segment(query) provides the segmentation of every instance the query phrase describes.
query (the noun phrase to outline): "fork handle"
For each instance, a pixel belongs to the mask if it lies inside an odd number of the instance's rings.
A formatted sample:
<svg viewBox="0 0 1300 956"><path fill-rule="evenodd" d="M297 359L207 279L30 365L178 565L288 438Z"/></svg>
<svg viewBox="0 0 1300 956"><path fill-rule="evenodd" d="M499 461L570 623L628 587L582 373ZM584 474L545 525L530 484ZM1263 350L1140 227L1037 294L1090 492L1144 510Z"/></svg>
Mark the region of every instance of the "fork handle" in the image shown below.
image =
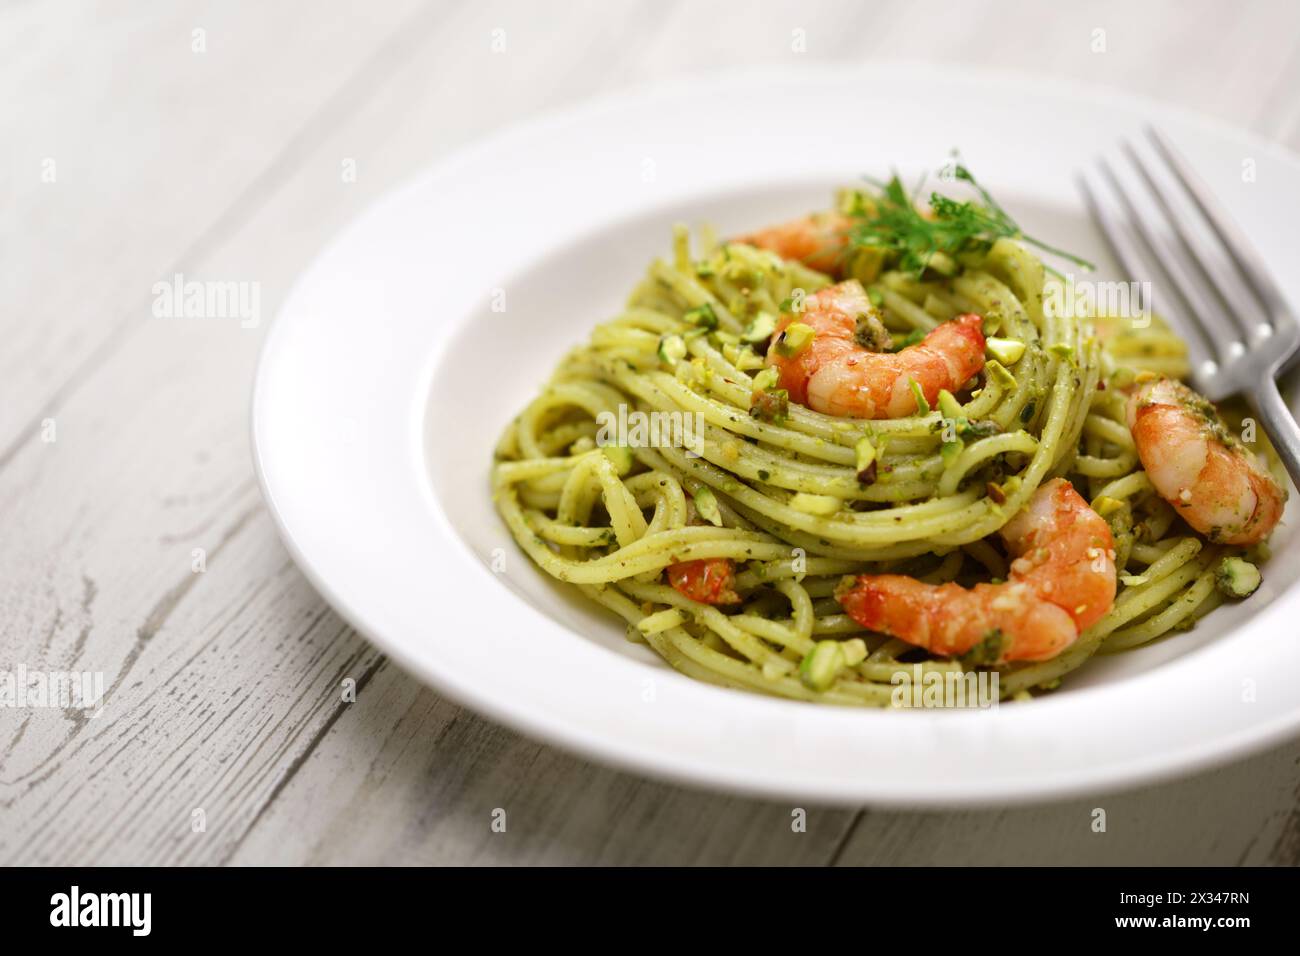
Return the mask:
<svg viewBox="0 0 1300 956"><path fill-rule="evenodd" d="M1300 428L1281 395L1272 375L1265 375L1262 381L1246 394L1247 400L1259 418L1277 453L1290 476L1293 484L1300 488Z"/></svg>

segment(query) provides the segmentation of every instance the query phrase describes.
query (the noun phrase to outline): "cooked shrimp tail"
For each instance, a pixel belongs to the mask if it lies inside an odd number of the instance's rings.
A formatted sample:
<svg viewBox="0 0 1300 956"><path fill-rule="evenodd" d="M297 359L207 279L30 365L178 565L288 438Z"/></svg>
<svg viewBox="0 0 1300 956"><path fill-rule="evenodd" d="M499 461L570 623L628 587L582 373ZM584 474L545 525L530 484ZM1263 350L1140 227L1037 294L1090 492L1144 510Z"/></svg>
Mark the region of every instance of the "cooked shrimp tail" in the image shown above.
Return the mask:
<svg viewBox="0 0 1300 956"><path fill-rule="evenodd" d="M1109 527L1064 479L1054 479L1039 487L1024 509L1000 531L1012 560L1009 580L999 584L980 584L969 590L956 584L933 585L900 575L864 575L843 580L835 595L850 617L866 628L890 635L944 657L970 655L973 663L990 664L1051 659L1073 643L1080 632L1101 618L1113 605L1116 589L1113 541Z"/></svg>
<svg viewBox="0 0 1300 956"><path fill-rule="evenodd" d="M820 212L738 237L734 240L774 252L783 258L797 260L814 269L830 274L836 272L847 247L850 219L836 212Z"/></svg>
<svg viewBox="0 0 1300 956"><path fill-rule="evenodd" d="M1287 493L1257 458L1227 429L1213 404L1185 385L1172 379L1158 379L1138 384L1130 394L1126 413L1140 460L1154 489L1192 527L1213 542L1248 546L1267 538L1281 518Z"/></svg>
<svg viewBox="0 0 1300 956"><path fill-rule="evenodd" d="M874 351L867 346L876 345L883 330L877 313L858 280L850 280L826 288L805 300L802 313L782 315L767 356L767 363L779 370L781 387L787 389L790 399L824 414L865 419L897 418L918 413L917 391L932 408L942 390L956 393L983 368L985 347L981 316L966 313L936 327L920 342L895 353ZM784 337L787 329L796 323L812 330L812 337L795 351Z"/></svg>

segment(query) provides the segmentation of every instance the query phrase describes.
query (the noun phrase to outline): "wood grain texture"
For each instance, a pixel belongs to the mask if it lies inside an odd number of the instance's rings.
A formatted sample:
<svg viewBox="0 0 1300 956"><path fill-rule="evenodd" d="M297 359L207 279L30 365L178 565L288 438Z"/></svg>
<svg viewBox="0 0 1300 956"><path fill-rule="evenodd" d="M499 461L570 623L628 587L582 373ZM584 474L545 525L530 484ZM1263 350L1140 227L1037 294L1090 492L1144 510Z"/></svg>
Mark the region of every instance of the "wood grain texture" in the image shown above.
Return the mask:
<svg viewBox="0 0 1300 956"><path fill-rule="evenodd" d="M1223 769L1135 792L1006 811L910 813L806 808L806 829L795 831L796 807L669 786L590 764L497 727L421 687L348 629L302 579L278 541L253 482L247 439L247 391L264 326L152 318L151 283L177 270L196 277L257 282L266 319L314 253L368 202L448 150L500 126L591 94L708 66L893 56L1031 70L1125 89L1195 108L1299 147L1300 7L1265 1L1237 4L1226 22L1214 4L1096 3L1081 11L1041 3L787 3L700 5L623 2L576 10L556 4L185 3L129 10L75 3L30 3L0 10L0 77L10 109L0 113L5 213L0 219L0 504L0 666L103 671L109 692L103 715L91 719L56 710L0 710L0 863L709 863L1300 862L1300 746L1291 744ZM1107 832L1091 832L1092 811L1106 809ZM806 31L808 53L791 52L794 29ZM190 49L195 28L206 29L206 54ZM1106 30L1106 53L1091 52L1095 29ZM491 52L494 29L505 30L506 52ZM355 704L341 699L345 679L358 683ZM192 571L193 549L205 550L206 571ZM54 183L40 179L48 158L57 161ZM492 830L494 810L505 811L505 833ZM355 183L339 175L347 160L355 162ZM40 440L52 418L57 440Z"/></svg>

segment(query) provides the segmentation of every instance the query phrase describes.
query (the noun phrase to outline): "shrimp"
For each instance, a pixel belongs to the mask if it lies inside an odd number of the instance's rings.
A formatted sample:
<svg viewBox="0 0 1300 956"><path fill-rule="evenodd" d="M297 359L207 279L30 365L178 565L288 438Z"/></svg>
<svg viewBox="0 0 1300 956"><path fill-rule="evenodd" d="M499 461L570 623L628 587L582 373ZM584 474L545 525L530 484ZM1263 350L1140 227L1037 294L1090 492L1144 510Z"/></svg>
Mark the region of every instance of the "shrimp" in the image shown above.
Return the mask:
<svg viewBox="0 0 1300 956"><path fill-rule="evenodd" d="M968 313L935 327L921 342L895 353L870 351L863 343L878 344L884 329L861 284L855 279L825 288L805 300L802 314L781 316L767 356L767 364L778 369L781 387L787 389L790 399L824 414L865 419L899 418L919 411L913 384L919 388L927 403L934 406L941 390L956 392L983 367L985 344L980 316ZM811 327L816 335L802 351L792 357L781 356L781 333L795 321ZM863 335L859 336L859 320L863 322Z"/></svg>
<svg viewBox="0 0 1300 956"><path fill-rule="evenodd" d="M1128 396L1127 418L1141 462L1156 492L1171 504L1190 526L1217 544L1251 545L1270 535L1281 516L1287 493L1258 460L1226 428L1213 404L1177 380L1158 379L1139 384Z"/></svg>
<svg viewBox="0 0 1300 956"><path fill-rule="evenodd" d="M734 241L773 251L783 258L797 260L814 269L830 274L836 272L848 243L849 219L839 212L817 212L808 216L739 237Z"/></svg>
<svg viewBox="0 0 1300 956"><path fill-rule="evenodd" d="M971 661L982 664L1045 660L1057 656L1112 607L1116 591L1113 539L1108 525L1064 479L1056 478L1039 487L1023 510L1004 526L1000 533L1012 557L1008 582L978 585L969 590L955 583L932 585L902 575L864 575L842 581L834 596L857 623L943 656L971 654Z"/></svg>
<svg viewBox="0 0 1300 956"><path fill-rule="evenodd" d="M669 565L667 569L670 584L675 590L694 601L713 605L739 603L742 598L734 591L735 575L734 562L725 558L690 560Z"/></svg>

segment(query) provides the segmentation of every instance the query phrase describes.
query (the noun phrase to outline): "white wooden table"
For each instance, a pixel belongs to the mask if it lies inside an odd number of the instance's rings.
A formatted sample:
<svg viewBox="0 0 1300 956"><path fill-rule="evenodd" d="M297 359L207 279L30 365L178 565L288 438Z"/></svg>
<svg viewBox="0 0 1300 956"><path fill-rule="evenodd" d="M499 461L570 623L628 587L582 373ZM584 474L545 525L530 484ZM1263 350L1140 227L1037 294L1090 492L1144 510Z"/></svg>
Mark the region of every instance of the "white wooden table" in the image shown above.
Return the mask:
<svg viewBox="0 0 1300 956"><path fill-rule="evenodd" d="M347 627L301 577L278 540L252 477L247 432L249 384L261 336L293 279L331 235L372 199L451 149L499 126L594 93L705 66L901 57L1037 71L1121 88L1198 109L1300 149L1300 6L1290 2L1100 3L1085 11L1050 3L602 3L582 12L566 4L173 0L167 4L18 3L0 10L0 632L0 668L103 672L107 697L100 717L54 708L0 709L0 861L11 863L1230 863L1300 862L1300 745L1294 743L1207 774L1127 794L1094 796L1039 808L948 813L808 809L807 833L791 832L792 807L672 787L593 765L495 726L417 684ZM262 323L160 320L151 314L154 282L172 277L260 282ZM1092 833L1093 808L1107 809L1107 833ZM340 683L357 681L357 702L341 702ZM490 827L497 807L508 812L505 834ZM792 51L793 30L805 30L806 53Z"/></svg>

